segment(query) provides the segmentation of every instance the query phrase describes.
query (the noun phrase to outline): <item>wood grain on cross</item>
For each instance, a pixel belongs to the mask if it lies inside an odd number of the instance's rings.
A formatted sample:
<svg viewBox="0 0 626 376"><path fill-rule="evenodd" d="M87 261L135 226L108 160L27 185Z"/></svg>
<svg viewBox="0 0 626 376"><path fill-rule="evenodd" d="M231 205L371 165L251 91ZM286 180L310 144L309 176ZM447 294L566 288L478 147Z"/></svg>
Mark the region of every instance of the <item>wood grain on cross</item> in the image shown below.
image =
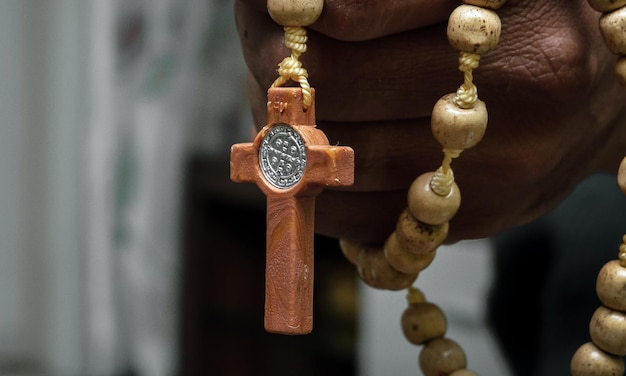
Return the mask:
<svg viewBox="0 0 626 376"><path fill-rule="evenodd" d="M267 124L258 134L253 142L233 145L231 149L230 176L234 182L255 182L267 197L265 327L267 331L284 334L306 334L312 330L313 310L313 271L314 202L317 195L326 187L353 185L354 153L350 147L330 146L326 135L315 126L315 115L314 102L307 110L303 109L302 92L300 88L281 87L268 89L268 115Z"/></svg>

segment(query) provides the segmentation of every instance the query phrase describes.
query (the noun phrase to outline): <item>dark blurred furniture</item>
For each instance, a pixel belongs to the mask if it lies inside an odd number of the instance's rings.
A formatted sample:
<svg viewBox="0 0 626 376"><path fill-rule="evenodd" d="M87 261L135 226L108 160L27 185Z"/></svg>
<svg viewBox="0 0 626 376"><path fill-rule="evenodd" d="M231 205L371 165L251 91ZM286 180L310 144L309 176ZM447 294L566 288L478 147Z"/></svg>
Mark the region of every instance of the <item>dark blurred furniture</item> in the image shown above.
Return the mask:
<svg viewBox="0 0 626 376"><path fill-rule="evenodd" d="M315 236L315 251L314 329L312 334L292 337L266 333L263 328L265 248L265 198L254 184L237 184L229 181L228 160L197 157L190 160L187 166L187 184L184 209L184 245L181 340L181 375L276 375L338 375L347 376L355 374L357 298L355 269L343 257L336 240Z"/></svg>

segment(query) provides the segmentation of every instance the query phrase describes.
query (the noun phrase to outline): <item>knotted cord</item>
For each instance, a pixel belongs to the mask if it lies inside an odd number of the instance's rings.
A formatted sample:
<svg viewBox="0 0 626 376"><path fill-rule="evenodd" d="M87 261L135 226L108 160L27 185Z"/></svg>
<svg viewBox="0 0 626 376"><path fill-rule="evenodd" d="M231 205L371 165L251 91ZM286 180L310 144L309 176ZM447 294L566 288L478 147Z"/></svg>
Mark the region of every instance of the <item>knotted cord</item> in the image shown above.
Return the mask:
<svg viewBox="0 0 626 376"><path fill-rule="evenodd" d="M285 46L291 49L291 55L284 58L279 65L278 72L279 76L270 87L279 87L290 81L298 82L302 90L303 98L303 105L305 110L312 104L312 92L308 80L308 73L306 69L302 67L302 64L299 58L307 49L307 33L305 28L300 26L284 26L285 33L284 42Z"/></svg>

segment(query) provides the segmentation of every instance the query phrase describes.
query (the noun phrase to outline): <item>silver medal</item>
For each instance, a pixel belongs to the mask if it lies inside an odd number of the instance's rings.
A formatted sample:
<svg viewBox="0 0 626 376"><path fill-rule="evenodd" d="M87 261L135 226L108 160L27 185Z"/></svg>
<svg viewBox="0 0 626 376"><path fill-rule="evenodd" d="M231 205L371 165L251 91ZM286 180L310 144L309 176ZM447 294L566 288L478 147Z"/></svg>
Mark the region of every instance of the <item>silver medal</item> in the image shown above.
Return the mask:
<svg viewBox="0 0 626 376"><path fill-rule="evenodd" d="M303 140L297 132L291 127L285 124L278 124L271 128L264 137L261 143L259 151L259 161L261 170L266 180L274 186L281 189L287 189L298 183L301 179L304 173L306 165L306 151Z"/></svg>

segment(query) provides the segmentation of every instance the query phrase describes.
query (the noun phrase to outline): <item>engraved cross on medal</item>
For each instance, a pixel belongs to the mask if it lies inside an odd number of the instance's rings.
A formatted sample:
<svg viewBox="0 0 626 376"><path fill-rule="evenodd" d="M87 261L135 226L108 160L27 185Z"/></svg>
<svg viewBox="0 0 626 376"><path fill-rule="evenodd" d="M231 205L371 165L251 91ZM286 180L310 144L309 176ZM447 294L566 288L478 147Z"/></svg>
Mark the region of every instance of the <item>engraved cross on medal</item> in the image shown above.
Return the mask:
<svg viewBox="0 0 626 376"><path fill-rule="evenodd" d="M314 103L304 110L301 88L277 87L268 89L268 111L267 124L258 134L253 142L233 145L231 149L230 176L234 182L255 182L267 197L265 324L266 331L284 334L306 334L312 330L313 302L313 271L314 203L317 195L326 187L353 185L354 153L351 148L343 146L330 146L327 138L323 132L316 128Z"/></svg>

